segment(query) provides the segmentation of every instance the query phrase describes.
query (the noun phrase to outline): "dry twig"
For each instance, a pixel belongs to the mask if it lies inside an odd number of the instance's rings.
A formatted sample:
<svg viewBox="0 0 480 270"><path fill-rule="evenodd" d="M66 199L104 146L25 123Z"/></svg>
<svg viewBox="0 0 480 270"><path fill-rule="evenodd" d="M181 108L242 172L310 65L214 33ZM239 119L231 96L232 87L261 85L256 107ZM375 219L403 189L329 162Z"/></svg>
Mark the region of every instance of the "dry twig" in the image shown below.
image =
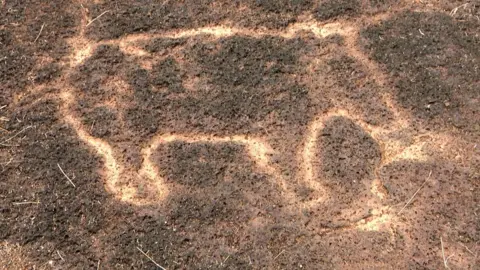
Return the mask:
<svg viewBox="0 0 480 270"><path fill-rule="evenodd" d="M465 245L461 243L459 244L462 245L470 254L475 256L475 253L472 251Z"/></svg>
<svg viewBox="0 0 480 270"><path fill-rule="evenodd" d="M45 24L46 23L43 23L39 32L37 36L34 41L35 44L36 42L40 36L44 28Z"/></svg>
<svg viewBox="0 0 480 270"><path fill-rule="evenodd" d="M230 253L221 264L222 267L230 257Z"/></svg>
<svg viewBox="0 0 480 270"><path fill-rule="evenodd" d="M440 237L441 244L441 248L443 260L445 268L446 269L451 269L448 267L447 260L448 262L448 258L445 257L444 247L442 237Z"/></svg>
<svg viewBox="0 0 480 270"><path fill-rule="evenodd" d="M38 201L33 201L29 202L13 202L14 205L20 205L35 204L40 204L40 202Z"/></svg>
<svg viewBox="0 0 480 270"><path fill-rule="evenodd" d="M463 4L459 6L454 8L450 13L451 16L455 15L457 13L458 9L462 8L463 6L463 9L467 9L466 8L469 3L464 3L466 4Z"/></svg>
<svg viewBox="0 0 480 270"><path fill-rule="evenodd" d="M57 164L58 167L62 173L73 186L73 187L77 187L76 186L73 182L66 174L58 163Z"/></svg>
<svg viewBox="0 0 480 270"><path fill-rule="evenodd" d="M424 182L413 195L407 202L404 206L398 213L397 215L401 213L412 201L417 194L425 185L429 179L432 173L432 172L431 170L427 178Z"/></svg>
<svg viewBox="0 0 480 270"><path fill-rule="evenodd" d="M159 268L163 270L167 270L152 259L152 258L138 247L136 248L145 256L153 263Z"/></svg>
<svg viewBox="0 0 480 270"><path fill-rule="evenodd" d="M279 254L275 256L273 260L275 260L283 253L284 253L285 250L282 250Z"/></svg>
<svg viewBox="0 0 480 270"><path fill-rule="evenodd" d="M66 261L65 260L60 253L59 250L56 250L56 251L58 255L62 261Z"/></svg>
<svg viewBox="0 0 480 270"><path fill-rule="evenodd" d="M92 23L98 19L105 14L109 12L110 12L110 10L106 10L108 11L105 11L95 18L89 22L86 26L87 27Z"/></svg>
<svg viewBox="0 0 480 270"><path fill-rule="evenodd" d="M13 139L18 136L18 135L22 133L26 130L33 127L34 126L28 126L24 128L9 138L0 142L0 145L4 145L7 142Z"/></svg>

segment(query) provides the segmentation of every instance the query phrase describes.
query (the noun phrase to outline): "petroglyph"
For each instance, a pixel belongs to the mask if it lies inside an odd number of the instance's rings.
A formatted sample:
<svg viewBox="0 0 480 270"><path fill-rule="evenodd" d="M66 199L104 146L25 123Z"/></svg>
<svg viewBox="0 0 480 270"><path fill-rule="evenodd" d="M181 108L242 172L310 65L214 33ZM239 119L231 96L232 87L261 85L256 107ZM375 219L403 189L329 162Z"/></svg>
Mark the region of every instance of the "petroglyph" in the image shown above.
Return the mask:
<svg viewBox="0 0 480 270"><path fill-rule="evenodd" d="M278 155L265 139L241 134L226 136L173 133L164 134L160 129L148 142L144 142L141 152L142 162L138 171L119 161L114 147L105 140L92 136L79 117L71 108L77 101L72 86L61 86L62 91L61 98L63 102L61 112L66 122L74 128L79 138L93 149L104 160L104 170L105 188L119 200L136 205L154 205L162 201L169 194L169 188L160 175L158 164L152 161L152 155L160 145L178 141L186 143L232 143L242 145L259 170L270 176L270 180L280 187L285 198L300 207L311 207L324 203L329 194L318 171L318 160L319 134L327 121L333 117L344 117L352 121L370 135L380 146L382 150L380 163L375 170L375 178L371 183L370 192L382 201L389 195L385 191L376 171L390 162L401 159L427 160L428 156L422 152L422 143L420 142L405 147L395 141L384 141L383 135L394 133L408 127L407 113L398 106L388 94L382 94L382 99L393 113L394 119L389 127L381 127L368 124L359 117L343 108L335 108L317 115L310 124L303 140L303 145L297 151L297 164L300 170L297 174L302 184L317 192L313 199L297 203L295 189L292 180L283 176L278 167L271 159L271 155ZM71 39L72 54L68 57L70 72L85 63L99 45L117 45L123 54L134 57L140 62L145 58L151 58L155 56L137 44L160 38L181 39L206 35L211 39L217 39L238 36L258 38L273 36L288 39L296 38L302 32L312 33L316 38L324 38L331 35L339 35L345 38L347 53L362 65L371 77L384 86L388 85L388 76L358 48L358 27L352 23L339 22L324 24L312 21L291 24L286 30L266 30L219 26L151 34L132 34L115 39L93 42L84 38L82 30L80 35ZM389 222L393 217L385 210L378 210L369 221L362 221L350 227L360 230L379 230L382 224ZM137 186L132 179L149 182L149 196L142 198L137 197ZM120 79L118 84L123 92L128 92L128 86ZM111 107L118 106L117 102L107 104ZM190 82L189 89L194 89L195 85ZM383 208L377 203L374 207ZM381 17L371 19L377 20Z"/></svg>

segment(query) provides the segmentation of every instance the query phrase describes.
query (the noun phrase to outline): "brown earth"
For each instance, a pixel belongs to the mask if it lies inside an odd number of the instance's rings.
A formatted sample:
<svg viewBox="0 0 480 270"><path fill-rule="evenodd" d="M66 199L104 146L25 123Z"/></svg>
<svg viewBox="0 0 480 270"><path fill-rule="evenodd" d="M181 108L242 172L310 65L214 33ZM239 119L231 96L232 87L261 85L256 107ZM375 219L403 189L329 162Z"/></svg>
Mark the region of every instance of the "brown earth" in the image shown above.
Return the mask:
<svg viewBox="0 0 480 270"><path fill-rule="evenodd" d="M285 0L203 1L16 1L2 0L0 10L0 269L161 269L231 269L480 269L480 87L480 3L473 1Z"/></svg>

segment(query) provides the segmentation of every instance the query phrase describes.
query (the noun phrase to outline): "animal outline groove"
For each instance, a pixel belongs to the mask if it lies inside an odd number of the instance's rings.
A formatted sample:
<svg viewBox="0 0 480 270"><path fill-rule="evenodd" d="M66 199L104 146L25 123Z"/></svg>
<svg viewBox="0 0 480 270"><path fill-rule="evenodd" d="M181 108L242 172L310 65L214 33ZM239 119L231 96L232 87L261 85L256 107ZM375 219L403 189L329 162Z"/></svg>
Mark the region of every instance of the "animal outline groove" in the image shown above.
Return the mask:
<svg viewBox="0 0 480 270"><path fill-rule="evenodd" d="M106 190L115 195L116 199L135 205L154 205L162 201L168 194L169 190L165 180L161 178L157 167L151 160L152 153L161 145L177 141L189 143L235 143L245 147L249 155L261 170L278 181L283 192L283 196L291 201L296 201L296 195L289 183L272 163L269 157L273 150L269 144L260 138L243 135L225 136L177 134L164 134L159 131L141 151L143 160L140 170L135 172L142 178L147 178L153 185L155 195L147 198L140 199L136 197L137 190L133 182L124 187L121 180L123 176L129 169L126 164L120 164L115 157L114 149L105 141L90 134L81 123L81 121L70 108L76 101L73 92L73 86L59 84L62 91L61 98L63 102L62 113L66 122L74 128L79 138L97 152L104 160ZM70 73L90 57L95 48L101 45L117 45L124 54L140 57L149 56L149 53L140 48L136 47L135 43L141 40L149 40L160 37L181 38L207 34L217 38L239 35L255 37L270 36L279 36L285 38L294 38L300 31L308 31L312 33L318 38L336 34L347 36L347 52L357 59L375 76L385 82L386 77L376 65L356 47L359 28L351 23L336 23L321 25L315 22L305 22L292 25L284 31L256 30L219 26L180 31L174 31L162 34L133 34L111 40L101 41L93 44L83 37L85 31L81 31L78 36L71 38L70 44L74 49L72 54L68 57ZM328 119L339 116L348 118L370 134L382 148L382 160L380 164L375 170L375 177L370 188L371 192L380 199L384 199L387 195L382 189L377 173L378 169L396 158L414 158L422 155L421 150L414 145L407 149L394 153L385 153L385 148L382 141L375 135L394 131L399 128L405 127L408 123L398 120L391 128L386 129L369 125L344 109L338 108L319 115L310 123L307 136L304 140L304 147L298 151L297 158L304 184L317 191L318 195L314 200L303 202L302 207L312 207L325 202L328 198L327 191L316 174L314 167L318 142L317 137ZM361 220L349 227L365 230L378 229L380 224L387 223L393 219L383 205L376 205L377 209L375 216L367 221ZM382 97L393 111L396 119L407 113L400 110L389 96ZM382 18L381 14L378 19Z"/></svg>

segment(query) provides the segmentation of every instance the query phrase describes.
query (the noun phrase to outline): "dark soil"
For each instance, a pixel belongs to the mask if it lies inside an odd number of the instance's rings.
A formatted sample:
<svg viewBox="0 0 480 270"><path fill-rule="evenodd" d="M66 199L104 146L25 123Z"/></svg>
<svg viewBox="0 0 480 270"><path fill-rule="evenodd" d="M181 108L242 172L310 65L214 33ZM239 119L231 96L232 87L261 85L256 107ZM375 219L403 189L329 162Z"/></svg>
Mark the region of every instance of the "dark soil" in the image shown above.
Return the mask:
<svg viewBox="0 0 480 270"><path fill-rule="evenodd" d="M342 117L334 117L325 123L325 127L322 131L321 137L322 143L321 151L323 171L326 177L338 181L345 181L335 185L344 187L351 190L353 186L361 184L361 180L374 177L373 172L378 165L381 159L381 152L377 142L367 133L360 127L350 120Z"/></svg>
<svg viewBox="0 0 480 270"><path fill-rule="evenodd" d="M436 0L428 3L401 3L397 1L206 1L51 1L0 1L0 269L156 269L153 260L167 269L443 269L445 258L450 269L479 269L480 234L480 111L480 36L479 4ZM324 37L305 29L290 36L283 32L296 23L324 25L334 33ZM247 30L236 34L180 32L215 26ZM158 172L158 177L148 180L141 170L149 160ZM122 197L127 187L135 189L132 197ZM156 193L156 182L162 183L165 193ZM120 175L112 189L112 170ZM110 166L109 153L118 166Z"/></svg>
<svg viewBox="0 0 480 270"><path fill-rule="evenodd" d="M101 4L86 4L90 18L94 18L105 11L110 11L101 24L96 25L88 30L88 37L103 39L116 38L126 34L145 32L155 32L169 30L195 28L223 23L245 27L252 27L283 28L296 21L296 19L302 12L306 12L313 7L313 1L309 0L257 0L237 1L190 0L186 1L166 1L162 2L154 1L118 1L106 1Z"/></svg>
<svg viewBox="0 0 480 270"><path fill-rule="evenodd" d="M405 12L398 15L378 25L367 28L362 35L369 40L367 47L371 50L374 59L385 65L392 78L398 78L394 81L396 88L395 93L403 106L414 111L416 116L427 121L435 127L441 125L460 127L465 130L475 131L478 118L471 116L479 115L478 107L471 103L478 98L480 77L479 63L480 53L479 21L456 21L446 14L432 13L419 13Z"/></svg>
<svg viewBox="0 0 480 270"><path fill-rule="evenodd" d="M353 0L354 1L349 0L345 0L335 1L330 0L328 1L323 1L318 7L316 11L316 18L320 20L326 20L341 16L355 15L359 12L360 6L360 2Z"/></svg>

